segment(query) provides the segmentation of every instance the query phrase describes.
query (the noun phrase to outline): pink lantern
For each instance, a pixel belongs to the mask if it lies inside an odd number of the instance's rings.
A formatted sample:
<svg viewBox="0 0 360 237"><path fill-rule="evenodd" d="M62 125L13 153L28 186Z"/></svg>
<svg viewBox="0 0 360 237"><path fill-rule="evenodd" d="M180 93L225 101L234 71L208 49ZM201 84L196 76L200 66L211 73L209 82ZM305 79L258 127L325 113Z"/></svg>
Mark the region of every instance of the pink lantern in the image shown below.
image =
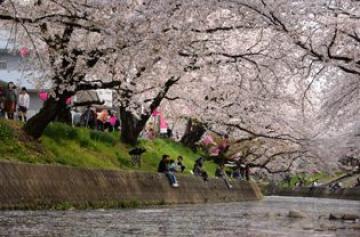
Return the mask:
<svg viewBox="0 0 360 237"><path fill-rule="evenodd" d="M72 103L72 97L68 97L66 100L66 104L69 105Z"/></svg>
<svg viewBox="0 0 360 237"><path fill-rule="evenodd" d="M159 116L160 115L160 111L157 109L156 109L152 112L152 116Z"/></svg>
<svg viewBox="0 0 360 237"><path fill-rule="evenodd" d="M48 98L48 93L45 91L41 91L39 94L39 96L42 101L46 101Z"/></svg>
<svg viewBox="0 0 360 237"><path fill-rule="evenodd" d="M158 114L160 115L160 129L167 129L168 127L167 121L165 119L162 113Z"/></svg>
<svg viewBox="0 0 360 237"><path fill-rule="evenodd" d="M215 144L215 143L211 135L207 135L203 140L204 141L202 141L204 145Z"/></svg>
<svg viewBox="0 0 360 237"><path fill-rule="evenodd" d="M218 156L220 151L220 149L218 147L214 146L215 147L211 147L209 151L211 157L212 156Z"/></svg>
<svg viewBox="0 0 360 237"><path fill-rule="evenodd" d="M28 57L30 54L30 50L28 48L24 47L23 47L19 49L19 53L22 58Z"/></svg>
<svg viewBox="0 0 360 237"><path fill-rule="evenodd" d="M115 126L116 122L117 122L117 118L115 116L111 116L109 120L109 124L110 122L111 126Z"/></svg>

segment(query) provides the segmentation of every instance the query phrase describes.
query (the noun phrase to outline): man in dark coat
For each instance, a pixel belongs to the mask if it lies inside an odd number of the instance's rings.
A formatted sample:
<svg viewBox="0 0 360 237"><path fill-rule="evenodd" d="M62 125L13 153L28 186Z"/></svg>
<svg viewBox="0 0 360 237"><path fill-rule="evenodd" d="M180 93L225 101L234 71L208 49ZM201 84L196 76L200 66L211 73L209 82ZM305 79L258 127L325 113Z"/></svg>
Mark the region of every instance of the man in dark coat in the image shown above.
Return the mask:
<svg viewBox="0 0 360 237"><path fill-rule="evenodd" d="M7 115L8 119L9 119L13 120L16 109L17 96L15 91L16 89L16 87L14 83L13 82L9 82L7 86L7 89L5 93L5 111Z"/></svg>

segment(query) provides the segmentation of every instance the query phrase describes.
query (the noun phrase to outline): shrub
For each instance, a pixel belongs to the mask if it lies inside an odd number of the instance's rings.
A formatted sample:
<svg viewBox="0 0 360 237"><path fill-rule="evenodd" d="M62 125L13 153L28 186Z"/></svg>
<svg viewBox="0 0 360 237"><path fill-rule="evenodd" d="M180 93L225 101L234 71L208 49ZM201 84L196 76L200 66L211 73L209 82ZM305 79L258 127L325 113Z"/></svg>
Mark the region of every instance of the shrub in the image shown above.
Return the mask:
<svg viewBox="0 0 360 237"><path fill-rule="evenodd" d="M121 167L131 167L132 165L129 159L125 157L122 156L119 152L115 152L115 155Z"/></svg>
<svg viewBox="0 0 360 237"><path fill-rule="evenodd" d="M49 125L44 132L45 135L52 138L57 140L62 139L73 139L71 140L78 138L78 133L76 129L66 124L56 122Z"/></svg>
<svg viewBox="0 0 360 237"><path fill-rule="evenodd" d="M79 142L80 147L82 147L86 148L90 146L91 142L89 139L85 138L81 138Z"/></svg>
<svg viewBox="0 0 360 237"><path fill-rule="evenodd" d="M4 141L13 139L14 135L14 131L9 125L4 122L6 121L1 121L0 119L0 139Z"/></svg>
<svg viewBox="0 0 360 237"><path fill-rule="evenodd" d="M112 145L114 145L116 143L116 139L109 134L105 132L97 131L94 130L90 131L90 138L95 141L106 143Z"/></svg>

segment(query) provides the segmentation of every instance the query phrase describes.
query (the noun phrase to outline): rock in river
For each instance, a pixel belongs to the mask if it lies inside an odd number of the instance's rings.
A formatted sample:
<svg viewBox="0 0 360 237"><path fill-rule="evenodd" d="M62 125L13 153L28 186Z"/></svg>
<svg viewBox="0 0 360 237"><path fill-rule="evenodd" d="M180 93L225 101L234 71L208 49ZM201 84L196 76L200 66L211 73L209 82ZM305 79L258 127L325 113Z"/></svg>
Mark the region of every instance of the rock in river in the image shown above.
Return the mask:
<svg viewBox="0 0 360 237"><path fill-rule="evenodd" d="M288 214L288 217L291 218L305 218L306 216L307 215L302 212L295 210L290 210Z"/></svg>
<svg viewBox="0 0 360 237"><path fill-rule="evenodd" d="M329 216L329 220L340 220L353 221L357 221L355 220L360 219L360 216L358 215L352 214L336 213L331 213Z"/></svg>

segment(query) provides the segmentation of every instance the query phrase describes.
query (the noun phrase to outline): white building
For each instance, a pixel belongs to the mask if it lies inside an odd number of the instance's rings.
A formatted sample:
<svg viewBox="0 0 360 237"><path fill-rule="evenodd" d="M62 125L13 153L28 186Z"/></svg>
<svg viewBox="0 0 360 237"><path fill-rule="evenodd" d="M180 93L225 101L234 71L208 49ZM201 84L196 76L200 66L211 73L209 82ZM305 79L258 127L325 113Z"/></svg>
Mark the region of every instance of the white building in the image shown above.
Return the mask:
<svg viewBox="0 0 360 237"><path fill-rule="evenodd" d="M113 106L113 93L111 89L98 89L96 91L100 100L100 101L104 101L104 106L108 108L112 108Z"/></svg>

